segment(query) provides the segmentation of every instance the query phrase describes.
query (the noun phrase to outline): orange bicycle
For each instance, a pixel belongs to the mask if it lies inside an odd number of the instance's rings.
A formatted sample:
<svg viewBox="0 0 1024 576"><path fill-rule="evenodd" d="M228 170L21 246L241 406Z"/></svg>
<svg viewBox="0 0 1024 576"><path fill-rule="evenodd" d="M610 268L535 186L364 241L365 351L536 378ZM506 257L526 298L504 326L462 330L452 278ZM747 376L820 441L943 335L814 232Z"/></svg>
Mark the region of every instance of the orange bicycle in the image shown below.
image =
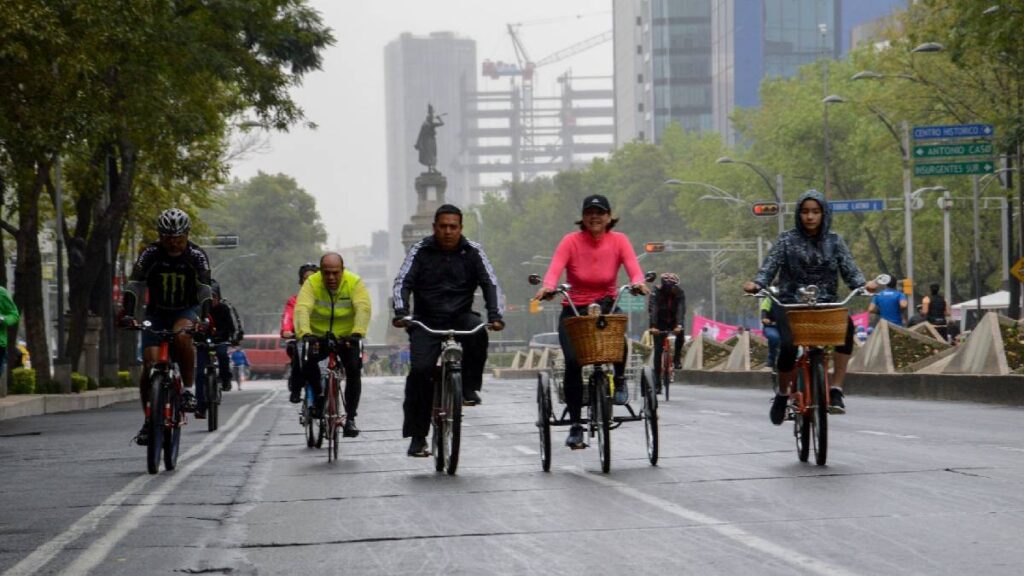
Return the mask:
<svg viewBox="0 0 1024 576"><path fill-rule="evenodd" d="M752 295L758 298L767 297L785 310L794 344L799 347L796 363L796 379L794 385L787 390L780 388L779 393L790 395L786 410L786 420L794 421L794 433L798 458L802 462L808 462L812 446L817 466L826 465L828 446L828 420L830 401L829 367L831 351L828 347L845 344L849 313L846 305L854 296L871 294L863 287L855 289L841 302L817 302L818 287L811 285L798 290L802 302L791 304L783 304L769 290L763 289ZM888 275L881 275L874 280L880 285L887 285L889 281Z"/></svg>
<svg viewBox="0 0 1024 576"><path fill-rule="evenodd" d="M665 401L669 400L669 388L674 379L673 338L678 338L683 335L680 333L673 336L673 331L661 331L655 328L649 330L653 336L664 335L662 339L660 359L658 363L659 371L655 376L656 384L656 394L664 394Z"/></svg>

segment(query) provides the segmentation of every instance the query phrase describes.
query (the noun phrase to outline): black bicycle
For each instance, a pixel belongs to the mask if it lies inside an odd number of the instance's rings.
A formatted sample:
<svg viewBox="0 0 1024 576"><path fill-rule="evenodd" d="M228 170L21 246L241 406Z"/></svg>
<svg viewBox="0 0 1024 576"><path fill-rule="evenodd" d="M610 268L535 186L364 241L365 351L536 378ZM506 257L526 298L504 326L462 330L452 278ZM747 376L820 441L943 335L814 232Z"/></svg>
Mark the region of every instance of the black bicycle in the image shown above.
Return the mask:
<svg viewBox="0 0 1024 576"><path fill-rule="evenodd" d="M147 468L150 474L158 473L162 455L164 465L167 470L175 469L179 454L181 428L188 423L182 405L183 387L179 365L171 356L171 343L178 334L185 333L194 336L197 332L192 328L166 330L154 329L151 322L147 320L140 325L128 326L127 329L147 331L160 337L158 361L150 368L148 381L149 385L149 401L146 405L145 412L148 425Z"/></svg>
<svg viewBox="0 0 1024 576"><path fill-rule="evenodd" d="M219 423L219 408L222 398L222 387L219 382L218 369L218 361L216 353L216 345L209 334L205 334L201 340L193 340L198 354L207 354L207 361L204 371L205 382L204 387L204 394L206 405L206 412L208 431L212 432L218 429Z"/></svg>
<svg viewBox="0 0 1024 576"><path fill-rule="evenodd" d="M438 360L440 369L439 378L434 381L433 392L433 405L431 421L433 426L432 445L436 471L445 471L450 475L455 475L458 466L460 446L463 397L462 392L462 346L454 337L459 336L470 336L489 326L487 323L482 323L470 330L436 330L411 317L403 319L408 323L420 327L428 333L445 338L441 346L441 353Z"/></svg>

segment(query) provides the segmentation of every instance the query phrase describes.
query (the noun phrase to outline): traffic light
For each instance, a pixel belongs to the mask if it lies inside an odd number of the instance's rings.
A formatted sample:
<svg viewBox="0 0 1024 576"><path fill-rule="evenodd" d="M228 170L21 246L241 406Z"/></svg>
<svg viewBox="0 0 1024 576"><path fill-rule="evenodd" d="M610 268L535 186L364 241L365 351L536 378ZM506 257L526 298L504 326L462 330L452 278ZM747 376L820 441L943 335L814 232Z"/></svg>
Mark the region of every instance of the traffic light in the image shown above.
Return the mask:
<svg viewBox="0 0 1024 576"><path fill-rule="evenodd" d="M752 204L752 213L756 216L777 216L779 212L779 207L778 203L772 202L760 202Z"/></svg>
<svg viewBox="0 0 1024 576"><path fill-rule="evenodd" d="M665 251L665 244L662 242L650 242L645 244L644 248L646 253L657 253Z"/></svg>
<svg viewBox="0 0 1024 576"><path fill-rule="evenodd" d="M901 280L901 284L902 292L908 296L913 295L913 284L912 279L906 278Z"/></svg>

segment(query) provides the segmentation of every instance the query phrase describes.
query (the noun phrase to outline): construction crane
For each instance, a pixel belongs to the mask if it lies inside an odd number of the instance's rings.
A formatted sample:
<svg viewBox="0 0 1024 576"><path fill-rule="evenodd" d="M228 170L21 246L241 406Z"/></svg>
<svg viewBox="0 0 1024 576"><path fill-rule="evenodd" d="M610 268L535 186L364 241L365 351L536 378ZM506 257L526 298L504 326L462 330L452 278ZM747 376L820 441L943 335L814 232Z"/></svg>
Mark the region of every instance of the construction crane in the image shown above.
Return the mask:
<svg viewBox="0 0 1024 576"><path fill-rule="evenodd" d="M537 68L561 61L574 55L609 41L613 38L613 31L609 30L557 51L535 62L530 57L518 34L518 24L508 24L507 28L512 41L517 61L517 64L486 60L482 64L482 75L494 79L507 76L521 76L525 82L532 81L534 72Z"/></svg>

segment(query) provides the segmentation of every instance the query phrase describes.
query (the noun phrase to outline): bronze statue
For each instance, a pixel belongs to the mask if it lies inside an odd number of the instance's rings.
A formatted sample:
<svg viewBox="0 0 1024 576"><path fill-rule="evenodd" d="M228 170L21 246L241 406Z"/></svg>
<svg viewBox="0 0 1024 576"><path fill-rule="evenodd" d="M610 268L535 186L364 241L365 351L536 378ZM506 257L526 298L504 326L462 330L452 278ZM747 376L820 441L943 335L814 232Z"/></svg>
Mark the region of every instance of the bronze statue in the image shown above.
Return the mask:
<svg viewBox="0 0 1024 576"><path fill-rule="evenodd" d="M436 167L437 161L436 128L445 124L441 118L444 114L439 115L435 117L433 106L428 103L428 112L426 118L421 126L417 140L414 148L419 151L418 159L419 163L427 167L427 173L437 173Z"/></svg>

